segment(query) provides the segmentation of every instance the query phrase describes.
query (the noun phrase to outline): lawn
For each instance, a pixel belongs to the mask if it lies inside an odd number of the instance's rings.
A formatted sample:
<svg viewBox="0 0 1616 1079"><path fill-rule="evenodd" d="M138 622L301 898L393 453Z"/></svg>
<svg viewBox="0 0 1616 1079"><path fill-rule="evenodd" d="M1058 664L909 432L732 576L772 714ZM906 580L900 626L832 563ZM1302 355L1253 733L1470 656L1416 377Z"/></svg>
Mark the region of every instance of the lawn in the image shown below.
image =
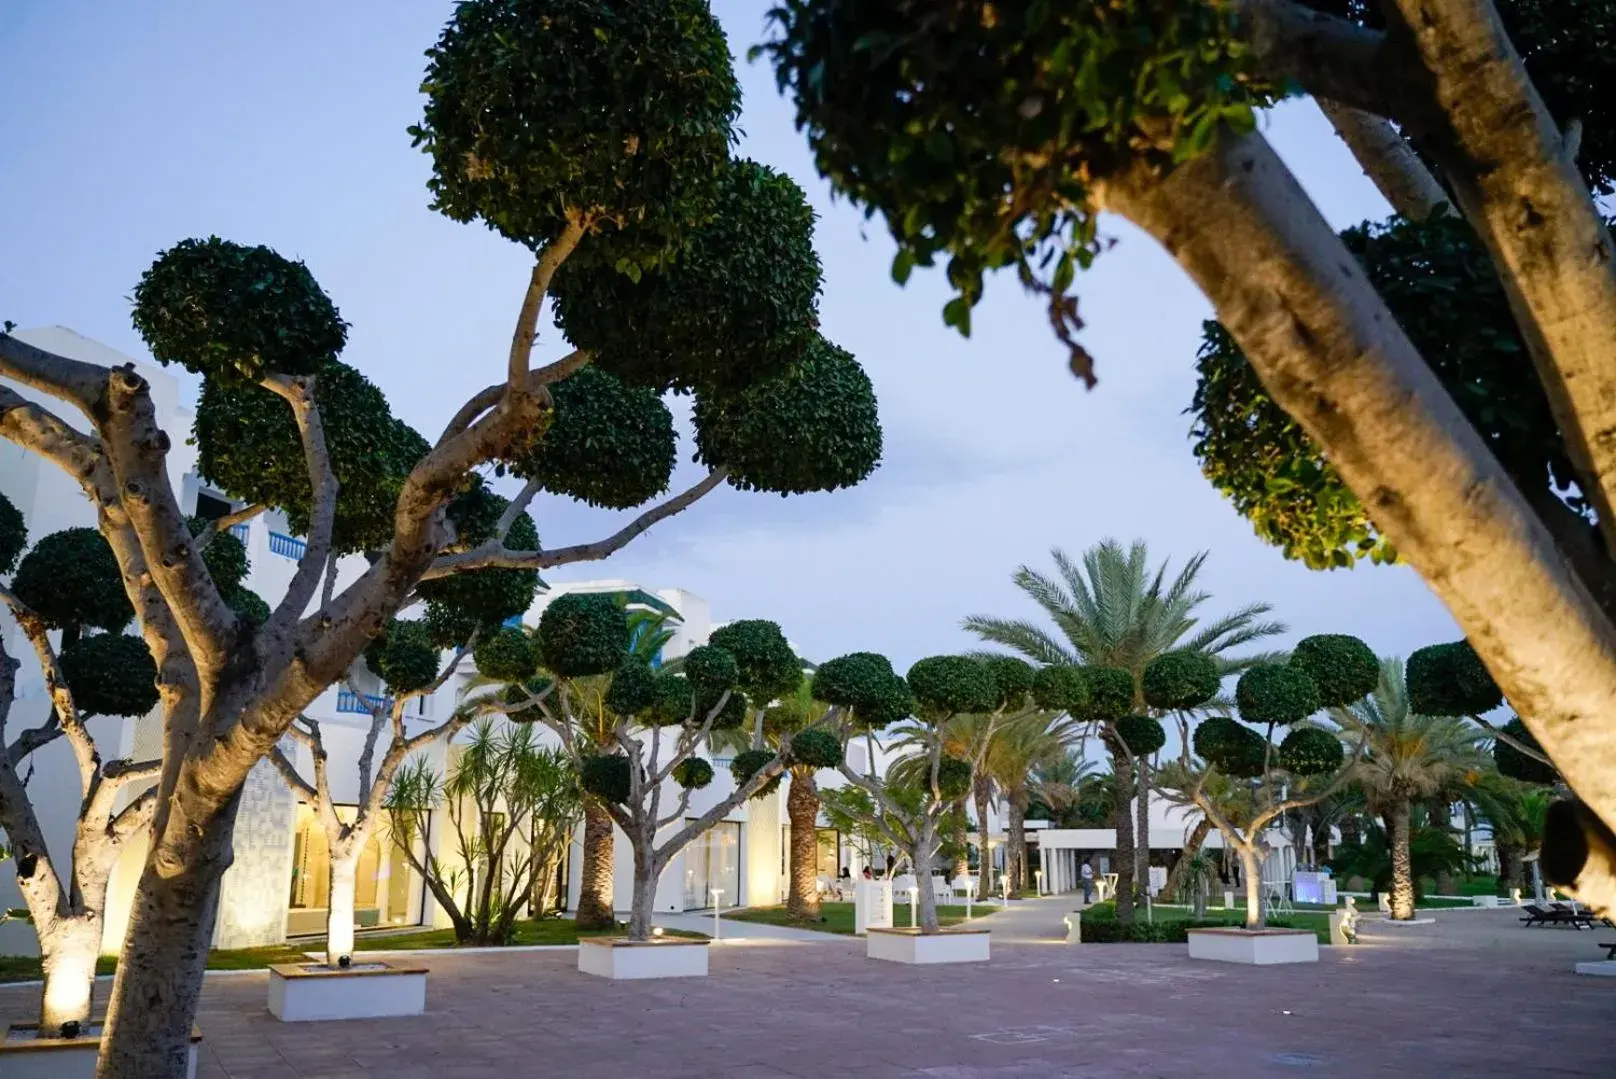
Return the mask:
<svg viewBox="0 0 1616 1079"><path fill-rule="evenodd" d="M854 935L855 907L853 903L839 902L823 902L821 906L821 921L817 923L803 923L790 920L784 906L752 907L723 914L725 919L791 927L845 935ZM939 925L946 926L961 924L965 921L965 907L961 906L938 906ZM893 903L893 925L902 928L910 925L910 912L908 904ZM972 908L976 920L995 909L978 904Z"/></svg>
<svg viewBox="0 0 1616 1079"><path fill-rule="evenodd" d="M320 953L324 947L324 940L313 939L281 945L231 950L216 949L210 952L207 964L209 970L263 970L274 964L306 962L308 953ZM423 930L416 932L381 934L359 934L355 944L355 951L389 951L427 949L450 949L456 947L453 930ZM513 945L577 945L580 935L572 919L553 918L536 921L515 922ZM38 957L0 956L0 983L41 980L42 975ZM116 971L116 957L104 956L98 960L97 974L110 975ZM706 940L705 934L668 929L667 935ZM620 926L614 931L586 931L582 936L596 936L626 933L626 926Z"/></svg>

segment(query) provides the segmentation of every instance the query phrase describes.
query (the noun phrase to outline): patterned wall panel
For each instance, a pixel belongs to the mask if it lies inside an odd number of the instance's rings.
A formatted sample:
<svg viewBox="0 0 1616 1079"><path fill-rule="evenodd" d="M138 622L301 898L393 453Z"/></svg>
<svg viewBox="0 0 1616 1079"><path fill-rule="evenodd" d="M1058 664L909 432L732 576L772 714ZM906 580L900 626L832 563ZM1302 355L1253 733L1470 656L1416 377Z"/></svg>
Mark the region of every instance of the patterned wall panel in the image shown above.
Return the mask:
<svg viewBox="0 0 1616 1079"><path fill-rule="evenodd" d="M272 765L262 760L252 770L245 785L234 833L234 862L223 879L214 946L221 948L244 948L284 941L291 871L295 806L293 795Z"/></svg>

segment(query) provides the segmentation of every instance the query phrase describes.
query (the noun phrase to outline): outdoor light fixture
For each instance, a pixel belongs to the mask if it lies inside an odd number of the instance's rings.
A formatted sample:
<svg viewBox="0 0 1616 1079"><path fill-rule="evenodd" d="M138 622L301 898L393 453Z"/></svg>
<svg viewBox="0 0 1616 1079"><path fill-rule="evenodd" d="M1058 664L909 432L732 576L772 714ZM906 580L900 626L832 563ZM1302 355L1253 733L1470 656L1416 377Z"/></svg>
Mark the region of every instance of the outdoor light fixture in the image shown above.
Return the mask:
<svg viewBox="0 0 1616 1079"><path fill-rule="evenodd" d="M911 928L917 928L918 897L919 891L918 886L912 886L907 889L910 898L911 916Z"/></svg>
<svg viewBox="0 0 1616 1079"><path fill-rule="evenodd" d="M721 898L724 893L724 889L711 889L714 903L714 926L713 939L716 943L720 938L720 920L719 922L721 903Z"/></svg>
<svg viewBox="0 0 1616 1079"><path fill-rule="evenodd" d="M652 927L652 936L655 938L660 938L664 936L664 928L660 926Z"/></svg>

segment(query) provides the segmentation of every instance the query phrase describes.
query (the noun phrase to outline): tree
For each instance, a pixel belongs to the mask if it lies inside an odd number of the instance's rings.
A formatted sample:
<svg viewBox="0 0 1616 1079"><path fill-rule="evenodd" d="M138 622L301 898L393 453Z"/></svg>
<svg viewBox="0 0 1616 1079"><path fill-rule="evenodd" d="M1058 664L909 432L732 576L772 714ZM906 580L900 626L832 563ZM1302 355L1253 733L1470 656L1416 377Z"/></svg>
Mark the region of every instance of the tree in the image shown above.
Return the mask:
<svg viewBox="0 0 1616 1079"><path fill-rule="evenodd" d="M1460 719L1446 715L1426 715L1415 711L1401 660L1389 659L1382 663L1377 687L1372 694L1330 713L1345 729L1362 740L1364 748L1355 779L1365 794L1370 810L1385 817L1391 864L1391 918L1411 921L1415 915L1415 877L1411 861L1411 813L1414 803L1439 791L1454 774L1480 767L1477 733Z"/></svg>
<svg viewBox="0 0 1616 1079"><path fill-rule="evenodd" d="M1020 701L1006 696L1017 680L996 677L993 665L979 658L963 656L934 656L917 661L903 678L897 677L886 658L870 653L854 653L826 662L814 673L813 695L833 706L827 720L842 745L864 733L896 722L901 756L888 765L886 781L854 771L843 758L838 767L849 783L867 793L874 807L873 823L889 843L907 856L919 885L917 923L923 933L938 932L935 896L929 884L942 838L944 820L970 793L973 776L982 769L996 724L989 723L967 758L944 753L946 725L956 716L989 713L1002 714L1025 706L1027 687L1020 690Z"/></svg>
<svg viewBox="0 0 1616 1079"><path fill-rule="evenodd" d="M1616 444L1604 436L1616 420L1616 263L1579 254L1613 247L1592 191L1611 191L1613 134L1602 105L1616 13L1609 0L1377 0L1373 4L1268 0L1113 7L1036 5L1010 15L979 0L862 4L839 0L779 0L765 46L823 174L871 215L881 214L898 245L895 279L947 256L951 298L943 318L965 332L988 271L1007 267L1045 299L1075 374L1093 382L1094 362L1077 341L1076 272L1104 253L1095 226L1099 212L1117 212L1160 242L1203 292L1273 401L1302 427L1390 544L1435 590L1588 812L1555 815L1549 833L1566 886L1607 914L1616 908L1616 727L1585 722L1616 695L1616 629L1610 588L1616 539ZM1448 207L1476 234L1492 265L1598 532L1544 490L1542 473L1522 488L1454 397L1371 273L1343 272L1354 260L1258 129L1256 112L1294 88L1317 97L1363 166L1404 218L1419 222ZM1479 387L1478 398L1520 408L1528 398Z"/></svg>
<svg viewBox="0 0 1616 1079"><path fill-rule="evenodd" d="M1379 667L1372 653L1362 641L1342 635L1324 635L1302 639L1286 663L1259 664L1244 671L1236 686L1237 717L1213 716L1201 720L1191 736L1190 717L1211 695L1213 660L1198 655L1202 677L1182 677L1189 667L1167 655L1157 660L1146 677L1164 703L1170 701L1181 735L1181 755L1175 779L1184 784L1172 797L1201 811L1242 862L1246 894L1246 927L1261 928L1266 920L1262 875L1267 829L1287 812L1324 800L1352 779L1362 741L1351 759L1345 755L1339 731L1307 720L1323 709L1339 710L1373 690ZM1219 775L1250 782L1250 797L1236 800L1219 793L1213 780ZM1303 795L1287 790L1289 781L1311 776L1313 789ZM1289 729L1276 745L1276 729ZM1176 677L1162 677L1164 669Z"/></svg>
<svg viewBox="0 0 1616 1079"><path fill-rule="evenodd" d="M1115 809L1118 919L1126 924L1132 919L1137 848L1148 847L1148 794L1136 817L1133 778L1140 773L1139 760L1117 734L1116 721L1146 710L1144 672L1154 659L1173 650L1217 656L1223 672L1232 672L1265 658L1260 655L1232 656L1227 653L1284 631L1283 625L1263 620L1271 609L1265 604L1252 604L1202 626L1199 611L1211 597L1195 586L1207 554L1193 556L1170 581L1165 563L1151 573L1147 545L1138 540L1126 550L1110 538L1085 552L1080 566L1058 548L1051 553L1058 575L1050 576L1022 565L1011 578L1055 623L1056 636L1033 622L972 615L963 624L983 639L1017 651L1034 662L1056 666L1086 665L1125 671L1128 677L1120 696L1089 692L1093 703L1105 702L1106 713L1085 716L1100 724L1101 739L1111 752L1119 789Z"/></svg>
<svg viewBox="0 0 1616 1079"><path fill-rule="evenodd" d="M160 430L148 384L130 367L107 371L0 335L0 377L45 396L47 405L0 386L0 435L66 469L88 495L157 669L164 744L150 844L108 1009L101 1073L179 1074L183 1068L242 783L320 693L344 677L377 634L417 600L443 640L463 644L477 627L436 615L467 600L509 601L515 574L604 557L722 484L787 493L857 483L875 467L882 444L873 392L857 361L816 334L819 269L806 199L786 177L729 156L740 99L727 45L704 0L474 0L459 5L427 58L424 117L411 133L430 158L432 207L459 222L479 221L532 252L534 263L499 379L455 410L434 442L396 422L373 386L338 361L348 328L307 267L264 248L213 238L182 241L161 254L133 290L135 325L160 363L178 363L204 379L195 430L203 472L246 506L192 537L167 474L172 434ZM544 547L517 532L518 518L540 489L623 510L666 488L674 455L661 390L695 394L698 456L711 470L697 485L644 509L610 537L573 547ZM203 557L216 532L268 506L307 523L307 550L273 611L232 602ZM533 360L540 310L549 297L575 350L542 365ZM527 482L505 511L491 511L478 470L503 465ZM332 559L350 550L369 556L357 579L338 593ZM62 421L54 408L82 412L88 434Z"/></svg>
<svg viewBox="0 0 1616 1079"><path fill-rule="evenodd" d="M0 823L16 868L16 879L39 942L43 980L38 1016L41 1037L72 1037L89 1028L97 960L102 946L108 884L125 843L151 823L157 792L149 787L159 762L104 758L88 722L93 716L139 718L157 704L157 668L144 640L121 632L133 616L108 543L93 529L69 529L42 537L25 555L27 525L13 505L0 495L0 572L12 575L0 596L39 662L51 708L36 726L25 729L0 747ZM70 852L51 852L28 783L34 753L64 739L76 765L81 797ZM0 643L0 731L11 717L20 662Z"/></svg>
<svg viewBox="0 0 1616 1079"><path fill-rule="evenodd" d="M444 777L419 756L404 766L390 788L384 805L392 844L421 876L451 921L459 944L503 945L511 942L515 919L529 902L535 877L559 859L581 816L577 774L563 752L537 745L532 726L515 724L499 729L486 717L478 724ZM444 862L426 845L421 824L436 809L445 809L455 842L452 861Z"/></svg>
<svg viewBox="0 0 1616 1079"><path fill-rule="evenodd" d="M1028 862L1025 821L1037 769L1052 760L1058 759L1065 753L1065 732L1053 724L1054 716L1045 711L1007 718L990 739L983 770L1004 789L1009 811L1007 829L1011 891L1020 893L1034 886L1034 878Z"/></svg>

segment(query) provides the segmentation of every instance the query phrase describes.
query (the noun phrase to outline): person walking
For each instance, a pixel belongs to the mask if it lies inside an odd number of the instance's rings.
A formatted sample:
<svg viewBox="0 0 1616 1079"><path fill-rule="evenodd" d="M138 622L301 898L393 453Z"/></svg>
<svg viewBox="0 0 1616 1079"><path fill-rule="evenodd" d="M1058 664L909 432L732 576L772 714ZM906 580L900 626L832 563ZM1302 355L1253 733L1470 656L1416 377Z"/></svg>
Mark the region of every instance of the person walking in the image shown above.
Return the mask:
<svg viewBox="0 0 1616 1079"><path fill-rule="evenodd" d="M1091 904L1094 882L1094 872L1090 861L1083 861L1080 870L1080 876L1084 905Z"/></svg>

